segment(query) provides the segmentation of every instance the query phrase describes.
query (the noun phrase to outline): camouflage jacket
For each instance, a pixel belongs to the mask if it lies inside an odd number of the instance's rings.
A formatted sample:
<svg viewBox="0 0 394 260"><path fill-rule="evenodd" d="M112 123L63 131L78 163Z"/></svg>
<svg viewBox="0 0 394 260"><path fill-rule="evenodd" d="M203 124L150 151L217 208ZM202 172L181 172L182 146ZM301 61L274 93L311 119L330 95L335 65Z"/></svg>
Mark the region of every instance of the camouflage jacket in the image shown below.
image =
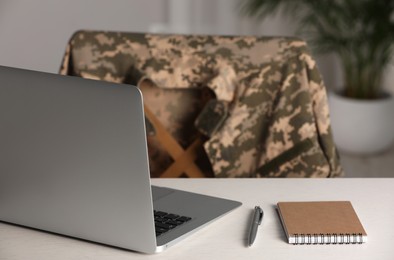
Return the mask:
<svg viewBox="0 0 394 260"><path fill-rule="evenodd" d="M294 38L239 36L210 36L149 34L95 31L79 31L73 35L67 47L59 73L109 81L137 85L141 78L148 77L159 86L163 88L198 88L205 85L215 93L217 101L210 109L204 109L196 123L197 127L209 137L204 146L216 177L334 177L343 175L332 136L325 88L315 62L304 41Z"/></svg>

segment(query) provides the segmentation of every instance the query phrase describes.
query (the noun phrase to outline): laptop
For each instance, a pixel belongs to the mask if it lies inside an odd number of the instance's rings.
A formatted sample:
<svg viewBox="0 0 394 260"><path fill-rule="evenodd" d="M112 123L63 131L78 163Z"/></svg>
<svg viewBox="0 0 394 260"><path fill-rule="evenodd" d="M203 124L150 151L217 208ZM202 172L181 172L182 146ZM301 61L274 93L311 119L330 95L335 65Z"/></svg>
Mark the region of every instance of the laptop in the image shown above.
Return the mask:
<svg viewBox="0 0 394 260"><path fill-rule="evenodd" d="M241 205L236 201L162 187L151 186L149 168L142 95L138 88L130 85L118 84L0 66L0 220L7 223L15 224L126 249L146 253L160 252Z"/></svg>

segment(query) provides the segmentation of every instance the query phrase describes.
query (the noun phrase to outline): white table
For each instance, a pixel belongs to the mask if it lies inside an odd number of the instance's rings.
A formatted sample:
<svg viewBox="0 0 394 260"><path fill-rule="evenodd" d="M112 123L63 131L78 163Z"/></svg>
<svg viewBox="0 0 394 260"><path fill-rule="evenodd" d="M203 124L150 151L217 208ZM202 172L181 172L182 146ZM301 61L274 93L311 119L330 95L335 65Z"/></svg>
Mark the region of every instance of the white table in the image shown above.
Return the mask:
<svg viewBox="0 0 394 260"><path fill-rule="evenodd" d="M38 259L42 260L81 259L188 259L315 259L377 259L381 260L394 259L394 179L154 179L152 184L176 188L238 200L243 202L243 206L239 208L191 236L164 252L156 255L146 255L38 231L6 224L0 223L0 260L17 259ZM299 200L350 200L368 234L368 243L360 245L291 245L286 242L284 233L275 211L275 206L278 201L297 201ZM264 209L265 215L255 243L250 249L246 247L247 234L252 210L255 205L259 205Z"/></svg>

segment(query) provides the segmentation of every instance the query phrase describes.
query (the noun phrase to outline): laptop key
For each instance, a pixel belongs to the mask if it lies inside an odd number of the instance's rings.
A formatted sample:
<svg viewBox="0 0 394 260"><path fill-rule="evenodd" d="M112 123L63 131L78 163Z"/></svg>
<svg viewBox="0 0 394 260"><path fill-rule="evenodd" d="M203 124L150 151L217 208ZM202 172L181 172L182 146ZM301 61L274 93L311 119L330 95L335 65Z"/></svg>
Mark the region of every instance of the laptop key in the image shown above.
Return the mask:
<svg viewBox="0 0 394 260"><path fill-rule="evenodd" d="M161 223L155 223L155 226L160 228L167 229L167 230L171 229L175 227L175 225L170 225L166 223L167 224Z"/></svg>
<svg viewBox="0 0 394 260"><path fill-rule="evenodd" d="M176 219L180 216L178 215L173 214L169 214L165 216L164 217L164 218L171 219Z"/></svg>
<svg viewBox="0 0 394 260"><path fill-rule="evenodd" d="M164 233L168 231L170 229L163 228L156 225L155 226L155 231L160 233Z"/></svg>
<svg viewBox="0 0 394 260"><path fill-rule="evenodd" d="M155 216L160 217L162 217L167 215L169 214L161 211L154 211L154 216L157 217Z"/></svg>
<svg viewBox="0 0 394 260"><path fill-rule="evenodd" d="M178 218L177 217L176 221L186 222L191 220L191 218L189 217L182 216Z"/></svg>
<svg viewBox="0 0 394 260"><path fill-rule="evenodd" d="M168 220L160 217L156 217L153 219L157 222L162 222L162 223L167 221Z"/></svg>
<svg viewBox="0 0 394 260"><path fill-rule="evenodd" d="M165 222L166 224L170 225L177 226L181 224L183 224L183 222L174 220L169 220Z"/></svg>

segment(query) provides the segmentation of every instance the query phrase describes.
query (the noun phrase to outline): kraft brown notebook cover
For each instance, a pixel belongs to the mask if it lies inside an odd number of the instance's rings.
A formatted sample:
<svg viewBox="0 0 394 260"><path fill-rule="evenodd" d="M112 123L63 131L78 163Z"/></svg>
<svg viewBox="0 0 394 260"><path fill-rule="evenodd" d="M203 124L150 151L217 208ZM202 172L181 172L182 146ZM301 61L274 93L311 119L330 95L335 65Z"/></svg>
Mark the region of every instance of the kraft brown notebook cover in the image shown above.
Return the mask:
<svg viewBox="0 0 394 260"><path fill-rule="evenodd" d="M349 201L320 201L316 202L277 202L278 212L288 239L288 242L292 244L350 244L363 243L367 241L367 235L357 215Z"/></svg>

